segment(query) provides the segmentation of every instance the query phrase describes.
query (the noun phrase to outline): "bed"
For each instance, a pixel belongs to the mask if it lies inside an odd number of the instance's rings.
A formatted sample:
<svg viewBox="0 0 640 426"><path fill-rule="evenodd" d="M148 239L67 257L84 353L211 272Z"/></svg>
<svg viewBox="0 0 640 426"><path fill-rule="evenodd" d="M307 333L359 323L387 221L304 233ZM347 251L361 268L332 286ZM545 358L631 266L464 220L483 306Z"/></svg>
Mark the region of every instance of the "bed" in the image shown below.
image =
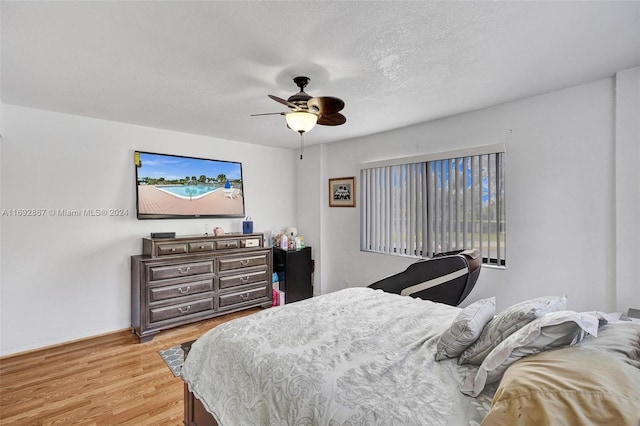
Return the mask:
<svg viewBox="0 0 640 426"><path fill-rule="evenodd" d="M192 344L182 370L185 387L185 424L192 426L221 425L451 425L511 424L522 415L524 383L513 385L514 377L506 380L518 389L502 389L502 383L521 358L530 359L566 348L582 347L606 320L593 314L566 312L566 297L544 298L495 315L495 298L475 302L464 308L393 294L370 288L350 288L239 318L215 327ZM628 350L616 358L603 349L586 353L612 361L628 379L620 401L598 403L623 421L640 421L640 324L624 325L626 340L621 345ZM540 399L530 404L536 412L549 401ZM519 424L562 424L532 418L532 422ZM584 391L593 401L597 385ZM473 358L483 351L490 364ZM528 372L514 378L538 375ZM534 316L524 320L524 311ZM513 330L505 332L506 321ZM496 340L497 330L505 335ZM610 390L602 393L606 397L613 394ZM487 352L486 343L494 346ZM460 363L465 354L468 362ZM476 353L466 353L475 347Z"/></svg>

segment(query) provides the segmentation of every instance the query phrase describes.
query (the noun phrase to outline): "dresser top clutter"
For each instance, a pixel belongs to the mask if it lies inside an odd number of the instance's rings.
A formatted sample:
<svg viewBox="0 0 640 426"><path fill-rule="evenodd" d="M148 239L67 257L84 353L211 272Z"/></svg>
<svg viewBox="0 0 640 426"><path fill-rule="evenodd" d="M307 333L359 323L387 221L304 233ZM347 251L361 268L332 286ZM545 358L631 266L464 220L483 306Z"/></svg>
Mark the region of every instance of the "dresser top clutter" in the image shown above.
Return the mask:
<svg viewBox="0 0 640 426"><path fill-rule="evenodd" d="M217 236L211 235L193 235L179 236L168 238L143 238L143 255L153 257L151 258L178 255L182 255L190 253L203 253L224 250L255 248L263 246L263 234L259 233L246 234L238 233L230 233Z"/></svg>

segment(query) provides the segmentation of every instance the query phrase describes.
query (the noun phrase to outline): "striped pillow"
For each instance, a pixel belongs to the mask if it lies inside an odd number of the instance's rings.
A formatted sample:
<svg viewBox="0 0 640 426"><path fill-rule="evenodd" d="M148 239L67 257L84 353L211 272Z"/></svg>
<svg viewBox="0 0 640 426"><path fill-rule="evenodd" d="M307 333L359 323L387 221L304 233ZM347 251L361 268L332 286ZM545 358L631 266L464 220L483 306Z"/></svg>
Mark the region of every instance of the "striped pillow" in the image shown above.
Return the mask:
<svg viewBox="0 0 640 426"><path fill-rule="evenodd" d="M435 360L439 361L444 359L457 357L468 347L476 341L486 324L494 317L495 311L495 297L492 297L474 302L462 310L456 317L449 328L441 335L437 343L437 348Z"/></svg>
<svg viewBox="0 0 640 426"><path fill-rule="evenodd" d="M567 296L547 296L524 301L514 305L506 309L499 314L486 325L477 340L460 355L458 360L459 364L467 364L480 365L489 353L501 342L513 333L526 325L535 319L540 317L549 312L553 312L566 309Z"/></svg>

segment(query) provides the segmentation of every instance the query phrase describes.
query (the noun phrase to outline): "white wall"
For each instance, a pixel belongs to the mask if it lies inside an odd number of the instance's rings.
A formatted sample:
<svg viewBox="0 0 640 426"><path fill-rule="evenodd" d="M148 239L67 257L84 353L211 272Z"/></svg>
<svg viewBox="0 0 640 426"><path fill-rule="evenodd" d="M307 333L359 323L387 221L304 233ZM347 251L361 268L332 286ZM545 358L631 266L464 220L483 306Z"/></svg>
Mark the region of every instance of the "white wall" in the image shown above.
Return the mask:
<svg viewBox="0 0 640 426"><path fill-rule="evenodd" d="M241 219L137 220L135 216L135 174L132 151L139 150L243 162L246 213L252 216L255 230L280 229L295 222L295 199L282 195L295 193L296 152L292 151L69 115L9 105L2 105L1 174L0 209L36 208L53 209L111 208L128 209L127 217L14 217L6 215L1 216L2 239L0 248L2 266L0 278L1 309L0 354L4 355L125 328L130 326L130 256L141 253L141 238L155 231L174 231L179 235L204 233L204 223L236 232L241 232Z"/></svg>
<svg viewBox="0 0 640 426"><path fill-rule="evenodd" d="M363 162L504 142L507 147L507 176L508 265L505 270L484 268L476 287L465 303L496 294L499 309L526 298L547 294L568 294L572 310L640 308L637 273L638 221L640 206L639 132L637 119L640 108L640 68L619 73L617 77L536 97L373 136L307 148L303 160L298 160L297 152L7 105L0 110L3 138L0 142L0 209L25 208L129 208L129 216L120 218L62 217L0 217L0 355L4 355L129 327L129 256L141 252L140 238L154 231L172 230L184 235L204 232L204 223L239 232L240 220L200 220L138 221L135 217L133 150L145 150L243 162L247 213L253 217L257 231L296 225L313 252L316 261L315 294L331 292L349 286L362 286L407 267L413 259L359 252L359 205L355 208L328 208L327 178L358 175L358 165Z"/></svg>
<svg viewBox="0 0 640 426"><path fill-rule="evenodd" d="M315 270L313 275L314 295L322 294L321 284L322 280L322 260L320 255L322 248L323 237L321 216L322 210L318 208L322 201L323 176L325 145L315 145L305 149L304 158L296 160L297 165L296 226L300 235L304 237L305 244L311 247L311 255L315 262Z"/></svg>
<svg viewBox="0 0 640 426"><path fill-rule="evenodd" d="M616 153L615 160L616 168L615 215L616 231L616 294L617 306L622 308L633 307L640 310L640 278L638 278L638 266L640 262L640 67L617 73L616 80Z"/></svg>
<svg viewBox="0 0 640 426"><path fill-rule="evenodd" d="M568 294L569 308L579 310L620 310L639 305L639 293L632 294L635 300L626 299L616 303L615 260L616 176L637 177L638 171L615 170L615 111L614 79L606 79L589 84L385 133L329 145L323 158L323 185L329 177L358 176L358 165L363 162L498 143L506 143L507 269L484 268L475 289L465 303L496 294L499 309L526 298L554 294ZM319 205L306 207L322 222L322 293L352 286L364 286L384 276L404 269L413 259L361 252L359 248L359 208L328 208L325 188ZM305 190L317 192L317 185L312 182Z"/></svg>

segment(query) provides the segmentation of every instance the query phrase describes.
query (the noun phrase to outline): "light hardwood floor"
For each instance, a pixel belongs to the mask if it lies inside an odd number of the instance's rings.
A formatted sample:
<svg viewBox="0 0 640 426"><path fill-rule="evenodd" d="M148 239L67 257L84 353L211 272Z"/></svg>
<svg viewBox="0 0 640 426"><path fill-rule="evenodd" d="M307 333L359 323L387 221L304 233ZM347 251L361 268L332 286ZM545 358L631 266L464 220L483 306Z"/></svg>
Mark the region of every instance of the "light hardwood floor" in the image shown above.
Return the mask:
<svg viewBox="0 0 640 426"><path fill-rule="evenodd" d="M0 359L0 425L182 425L183 413L183 383L179 377L174 377L159 355L157 351L197 338L220 323L260 311L256 308L161 332L151 342L140 344L130 331L124 331L32 352Z"/></svg>

